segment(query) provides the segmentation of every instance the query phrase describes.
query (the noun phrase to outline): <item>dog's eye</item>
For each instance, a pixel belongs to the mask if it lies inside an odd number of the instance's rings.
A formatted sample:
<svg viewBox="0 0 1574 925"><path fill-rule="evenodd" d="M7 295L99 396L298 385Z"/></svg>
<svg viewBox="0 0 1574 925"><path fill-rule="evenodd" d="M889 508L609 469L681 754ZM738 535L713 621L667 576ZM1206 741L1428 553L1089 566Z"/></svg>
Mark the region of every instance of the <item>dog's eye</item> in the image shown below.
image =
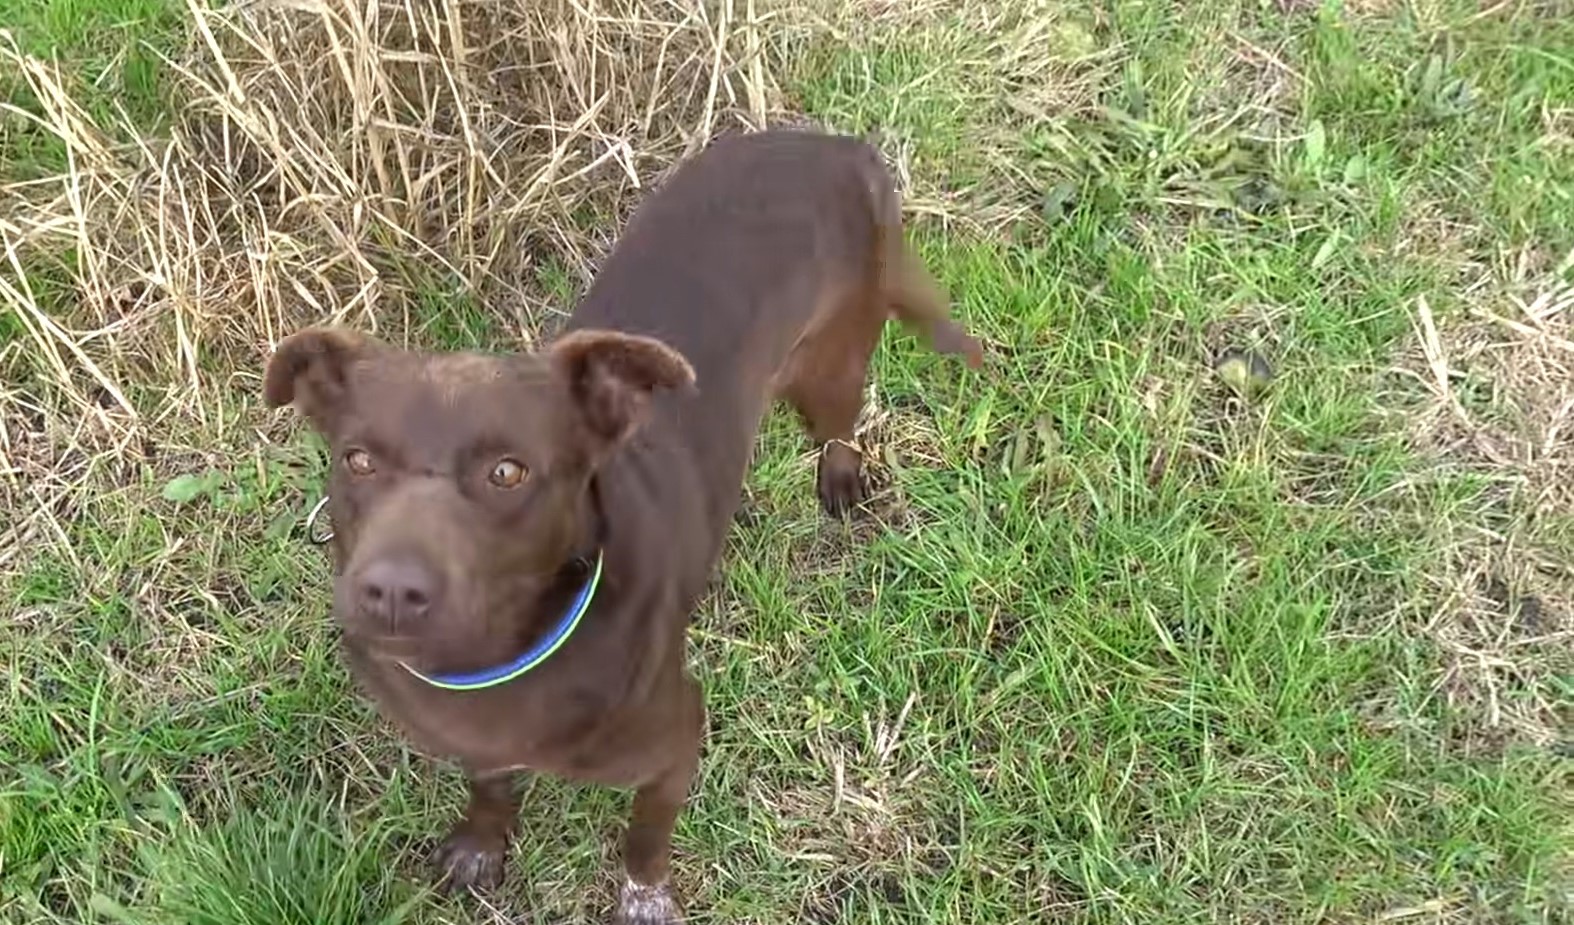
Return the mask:
<svg viewBox="0 0 1574 925"><path fill-rule="evenodd" d="M373 461L369 453L360 449L355 449L348 452L345 456L345 464L354 475L363 476L371 474L375 469Z"/></svg>
<svg viewBox="0 0 1574 925"><path fill-rule="evenodd" d="M489 475L489 481L495 486L505 489L512 489L522 483L526 475L526 469L522 464L512 459L505 458L495 464Z"/></svg>

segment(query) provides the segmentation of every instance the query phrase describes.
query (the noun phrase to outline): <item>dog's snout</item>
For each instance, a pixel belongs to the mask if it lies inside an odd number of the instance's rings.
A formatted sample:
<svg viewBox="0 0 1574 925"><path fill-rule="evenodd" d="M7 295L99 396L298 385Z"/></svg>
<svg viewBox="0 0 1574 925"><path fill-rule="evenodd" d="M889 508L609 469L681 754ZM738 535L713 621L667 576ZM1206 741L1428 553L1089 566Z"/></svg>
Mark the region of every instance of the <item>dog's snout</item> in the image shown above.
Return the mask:
<svg viewBox="0 0 1574 925"><path fill-rule="evenodd" d="M423 620L436 608L441 590L439 578L431 568L414 557L402 556L381 558L370 563L361 571L355 588L358 606L366 617L379 620L393 628Z"/></svg>

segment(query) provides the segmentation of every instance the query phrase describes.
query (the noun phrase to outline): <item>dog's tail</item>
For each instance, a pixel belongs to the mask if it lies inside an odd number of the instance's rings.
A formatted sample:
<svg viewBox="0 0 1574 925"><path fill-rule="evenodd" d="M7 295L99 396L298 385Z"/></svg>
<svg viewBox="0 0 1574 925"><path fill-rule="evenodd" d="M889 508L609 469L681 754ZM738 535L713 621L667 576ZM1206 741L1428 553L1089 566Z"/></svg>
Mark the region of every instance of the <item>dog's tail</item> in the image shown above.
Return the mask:
<svg viewBox="0 0 1574 925"><path fill-rule="evenodd" d="M945 354L962 356L971 368L979 368L983 362L983 350L979 341L966 333L965 329L950 317L946 296L940 286L905 242L898 236L895 247L888 248L884 270L886 292L892 315L926 337L935 351Z"/></svg>
<svg viewBox="0 0 1574 925"><path fill-rule="evenodd" d="M900 196L877 148L869 144L866 148L869 159L866 176L871 193L876 232L881 290L890 316L919 332L938 353L962 356L971 368L979 368L983 362L983 350L979 341L968 334L960 324L951 318L947 295L906 240L902 221Z"/></svg>

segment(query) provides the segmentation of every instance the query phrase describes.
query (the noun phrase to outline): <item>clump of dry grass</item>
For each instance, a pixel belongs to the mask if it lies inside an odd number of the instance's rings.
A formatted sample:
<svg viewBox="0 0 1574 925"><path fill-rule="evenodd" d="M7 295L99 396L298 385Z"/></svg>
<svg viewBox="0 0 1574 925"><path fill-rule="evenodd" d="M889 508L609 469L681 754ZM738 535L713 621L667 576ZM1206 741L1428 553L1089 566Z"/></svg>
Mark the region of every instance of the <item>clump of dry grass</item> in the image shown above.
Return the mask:
<svg viewBox="0 0 1574 925"><path fill-rule="evenodd" d="M1409 412L1410 433L1414 444L1451 471L1463 471L1488 486L1474 515L1449 524L1447 567L1430 577L1440 603L1426 628L1448 657L1442 690L1455 704L1474 708L1492 730L1544 744L1554 741L1573 718L1553 679L1574 669L1574 579L1567 512L1574 509L1574 307L1574 286L1565 281L1574 254L1559 267L1539 266L1525 255L1507 270L1509 279L1482 286L1480 291L1507 295L1484 299L1454 324L1439 325L1425 300L1417 305L1415 346L1407 367L1430 389L1430 403Z"/></svg>
<svg viewBox="0 0 1574 925"><path fill-rule="evenodd" d="M0 303L25 334L0 355L0 500L7 510L36 512L9 526L7 550L50 531L43 522L92 471L144 459L178 422L222 429L234 423L233 385L251 390L270 346L301 323L329 321L405 330L415 292L463 291L526 338L548 308L530 290L536 269L546 260L586 275L628 194L655 182L668 165L724 129L759 127L778 107L773 50L800 34L775 27L781 11L747 0L694 4L655 0L381 0L236 3L218 11L190 5L191 43L174 61L173 124L155 138L125 117L103 125L79 104L81 86L0 32L0 68L19 76L38 103L32 113L9 107L6 117L62 144L68 168L61 175L0 186ZM40 289L40 270L69 281L64 292Z"/></svg>
<svg viewBox="0 0 1574 925"><path fill-rule="evenodd" d="M7 274L0 290L29 332L35 369L84 411L96 406L126 418L150 411L124 394L123 381L178 381L191 387L184 397L201 403L204 369L251 367L273 341L300 322L333 319L378 326L403 287L447 276L489 303L514 308L534 263L549 254L588 261L580 210L611 210L626 191L649 184L670 161L727 127L761 125L776 103L760 13L750 4L710 6L630 0L597 3L421 0L364 4L325 2L247 3L216 12L193 6L194 48L180 62L175 123L165 138L140 137L135 126L97 126L73 99L73 88L53 68L6 43L0 53L40 100L40 124L66 145L71 168L58 178L5 188ZM24 271L68 249L76 251L75 297L67 307L40 305ZM115 143L116 129L135 142Z"/></svg>

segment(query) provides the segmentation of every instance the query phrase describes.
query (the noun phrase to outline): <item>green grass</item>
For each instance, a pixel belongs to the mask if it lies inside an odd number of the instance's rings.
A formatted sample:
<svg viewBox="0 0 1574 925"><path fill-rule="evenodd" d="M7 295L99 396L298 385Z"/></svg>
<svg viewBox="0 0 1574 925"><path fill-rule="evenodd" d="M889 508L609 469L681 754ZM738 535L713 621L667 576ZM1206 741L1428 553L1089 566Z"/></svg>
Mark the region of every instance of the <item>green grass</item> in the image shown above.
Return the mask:
<svg viewBox="0 0 1574 925"><path fill-rule="evenodd" d="M117 125L122 118L144 129L156 130L166 115L165 86L170 74L160 54L174 51L185 5L168 0L36 0L18 5L15 14L6 16L2 27L10 29L20 50L59 67L80 81L79 103L101 125ZM55 174L65 167L65 151L59 140L15 113L0 112L0 177L30 178ZM0 101L36 115L42 111L32 91L18 75L0 73Z"/></svg>
<svg viewBox="0 0 1574 925"><path fill-rule="evenodd" d="M1446 1L1369 15L1337 5L1115 3L1094 17L1070 8L1020 62L984 68L997 34L943 14L904 31L861 30L806 57L793 93L812 113L848 130L879 129L910 152L921 191L1031 206L1005 235L922 222L914 235L968 324L993 344L989 370L971 375L893 331L879 353L871 442L884 490L871 517L844 527L818 515L804 443L786 414L770 418L717 591L702 605L693 639L714 725L693 803L677 833L679 881L696 922L1366 922L1408 911L1400 921L1559 923L1571 920L1569 748L1499 732L1445 691L1446 655L1428 628L1453 529L1479 515L1492 484L1486 474L1423 455L1391 410L1425 396L1390 370L1405 360L1416 297L1459 319L1468 283L1508 254L1542 251L1554 263L1574 247L1574 19ZM75 499L70 549L29 556L0 643L0 919L19 922L358 923L493 921L475 901L440 901L423 892L422 858L462 804L454 774L410 755L348 682L326 621L326 561L291 529L320 483L320 450L313 440L263 447L245 427L226 444L166 455L113 490ZM541 779L526 794L524 830L499 907L530 921L595 921L609 908L625 795ZM20 23L22 38L101 74L132 35L166 36L166 6L55 6ZM497 347L512 328L442 280L409 309L414 342ZM1279 374L1263 401L1236 401L1208 370L1225 346L1262 350ZM1568 664L1550 658L1504 702L1541 690L1570 702ZM202 477L184 504L163 497L174 472ZM1056 104L1041 117L1009 104L1011 95ZM1565 511L1542 538L1567 550ZM1 165L27 145L8 135Z"/></svg>

